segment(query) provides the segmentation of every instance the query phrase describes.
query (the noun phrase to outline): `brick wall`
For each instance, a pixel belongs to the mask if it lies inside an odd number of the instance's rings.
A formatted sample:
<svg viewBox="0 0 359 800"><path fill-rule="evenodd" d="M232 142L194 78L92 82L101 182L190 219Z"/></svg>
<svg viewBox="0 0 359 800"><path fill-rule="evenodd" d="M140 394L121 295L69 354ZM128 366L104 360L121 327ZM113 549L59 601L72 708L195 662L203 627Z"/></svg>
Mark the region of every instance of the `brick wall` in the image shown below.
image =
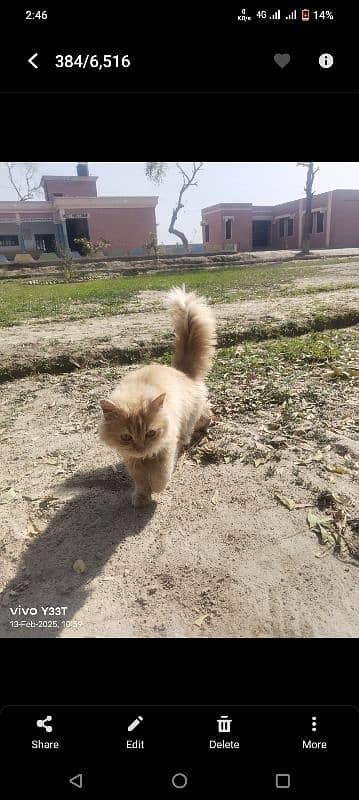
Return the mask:
<svg viewBox="0 0 359 800"><path fill-rule="evenodd" d="M96 177L90 178L74 178L68 179L64 178L44 178L44 185L45 197L51 202L54 198L54 194L60 194L65 197L69 196L74 197L97 197Z"/></svg>
<svg viewBox="0 0 359 800"><path fill-rule="evenodd" d="M331 230L330 247L335 247L339 248L346 247L359 247L359 191L355 190L338 190L333 192L332 209Z"/></svg>
<svg viewBox="0 0 359 800"><path fill-rule="evenodd" d="M209 225L209 242L205 242L205 232L204 225L202 226L203 234L203 241L205 249L212 249L224 250L227 244L236 244L237 250L248 251L252 249L252 211L250 206L239 210L232 210L223 206L222 208L208 213L204 210L202 213L202 223ZM232 237L229 241L225 239L225 217L233 218L232 225Z"/></svg>
<svg viewBox="0 0 359 800"><path fill-rule="evenodd" d="M111 242L111 247L105 253L109 255L118 251L123 251L123 254L130 254L132 249L143 247L145 241L148 240L150 232L156 232L156 223L155 208L151 207L144 208L96 209L88 209L89 215L89 232L91 241L97 241L100 237Z"/></svg>

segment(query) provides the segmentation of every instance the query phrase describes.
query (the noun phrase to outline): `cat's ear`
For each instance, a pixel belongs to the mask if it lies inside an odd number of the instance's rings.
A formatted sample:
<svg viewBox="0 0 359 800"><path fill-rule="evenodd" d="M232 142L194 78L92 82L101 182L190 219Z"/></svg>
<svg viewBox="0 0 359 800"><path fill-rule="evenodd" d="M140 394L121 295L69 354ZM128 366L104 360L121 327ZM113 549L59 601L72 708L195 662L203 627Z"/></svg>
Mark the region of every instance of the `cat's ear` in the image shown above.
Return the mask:
<svg viewBox="0 0 359 800"><path fill-rule="evenodd" d="M118 418L122 416L122 412L121 409L109 400L105 399L100 399L100 405L103 411L104 416L106 420L112 419L117 417Z"/></svg>
<svg viewBox="0 0 359 800"><path fill-rule="evenodd" d="M153 413L153 412L157 412L163 406L166 395L166 393L163 393L153 400L151 402L149 407L149 411Z"/></svg>

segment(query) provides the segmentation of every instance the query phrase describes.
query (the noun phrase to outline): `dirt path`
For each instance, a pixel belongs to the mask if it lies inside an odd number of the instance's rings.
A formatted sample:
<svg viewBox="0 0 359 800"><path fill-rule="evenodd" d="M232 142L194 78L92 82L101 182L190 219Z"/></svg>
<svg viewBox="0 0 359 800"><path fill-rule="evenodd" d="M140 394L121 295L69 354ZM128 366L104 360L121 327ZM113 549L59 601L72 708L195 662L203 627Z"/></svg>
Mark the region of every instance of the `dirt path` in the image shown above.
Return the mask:
<svg viewBox="0 0 359 800"><path fill-rule="evenodd" d="M293 496L298 504L313 503L305 482L313 479L313 465L303 466L303 485L292 486L291 474L299 454L290 448L285 451L279 471L268 478L266 465L255 467L253 463L196 464L186 455L182 457L170 487L148 511L133 510L129 503L130 483L108 449L99 443L96 432L99 417L98 398L107 393L125 370L111 368L63 376L43 376L19 380L2 387L4 418L0 433L2 450L0 488L1 546L1 582L4 592L0 613L0 636L5 637L236 637L357 637L359 633L359 601L358 568L354 562L341 561L320 548L316 535L308 530L304 507L290 511L275 500L274 489ZM55 617L57 628L11 627L19 621L30 622L28 617L12 615L10 609L25 606L40 609L31 622L46 620L40 607L66 606L66 627ZM231 420L232 431L244 451L258 439L258 419L244 414ZM358 487L345 474L331 476L333 491L344 490L358 504ZM76 573L72 566L79 558L86 565L83 574ZM263 420L276 419L276 408ZM344 406L339 390L337 408ZM325 481L318 477L318 488L325 487ZM355 395L348 394L349 411ZM341 434L331 434L333 442Z"/></svg>
<svg viewBox="0 0 359 800"><path fill-rule="evenodd" d="M57 357L72 357L76 363L82 358L89 364L95 364L96 360L106 362L108 350L141 352L142 348L168 342L171 348L172 330L168 312L160 306L164 292L147 292L146 306L152 309L146 312L62 322L31 323L1 329L0 369L20 370L17 374L22 374L21 369L36 371L39 363L55 361ZM352 289L289 297L249 300L215 305L219 332L229 330L239 335L254 326L269 326L290 321L305 323L313 314L325 312L329 309L339 315L349 310L359 311L359 289Z"/></svg>
<svg viewBox="0 0 359 800"><path fill-rule="evenodd" d="M167 312L158 306L161 296L158 292L143 294L147 312L76 321L35 323L1 329L1 363L27 364L68 352L76 361L85 353L97 354L105 369L83 369L64 375L35 375L1 385L0 448L0 583L3 593L0 608L0 636L5 638L52 637L359 637L358 558L338 557L318 543L318 537L307 525L308 509L316 509L318 495L329 489L359 522L359 450L357 330L343 331L340 360L344 371L353 367L353 378L348 374L334 383L328 381L325 345L321 344L324 356L310 362L305 351L293 361L281 361L279 350L267 361L260 349L251 356L244 347L230 359L218 358L210 391L217 418L206 446L210 464L191 451L182 456L169 489L146 511L133 510L129 502L130 482L113 454L98 441L99 397L106 396L128 367L114 367L105 358L110 347L126 350L162 341L171 348L172 332ZM333 292L252 300L215 305L219 331L241 331L260 326L304 321L315 314L359 312L359 291L343 289ZM326 283L355 280L353 264L345 271L331 266L317 279ZM65 617L48 617L40 608L65 607ZM278 492L296 503L292 511L276 499ZM39 611L29 617L20 610L29 607ZM82 574L72 568L77 561L84 562ZM353 529L352 538L357 548L358 532ZM213 460L213 447L222 457ZM299 289L308 285L298 278Z"/></svg>

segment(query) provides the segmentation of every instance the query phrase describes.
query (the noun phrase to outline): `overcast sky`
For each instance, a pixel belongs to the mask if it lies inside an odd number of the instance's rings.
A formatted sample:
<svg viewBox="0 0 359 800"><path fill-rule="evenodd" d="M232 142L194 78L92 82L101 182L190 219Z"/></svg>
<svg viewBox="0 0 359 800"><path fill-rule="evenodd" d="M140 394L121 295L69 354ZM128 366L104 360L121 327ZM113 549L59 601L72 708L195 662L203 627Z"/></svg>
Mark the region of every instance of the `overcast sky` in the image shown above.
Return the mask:
<svg viewBox="0 0 359 800"><path fill-rule="evenodd" d="M183 230L191 242L202 241L200 224L202 207L222 202L250 202L257 205L276 204L303 196L306 170L302 167L296 167L296 162L206 162L198 177L198 187L188 189L184 197L185 206L178 221L177 227ZM167 232L169 221L181 182L174 162L170 162L166 181L157 187L145 178L145 162L89 162L90 174L98 176L97 188L99 196L159 195L159 202L157 207L158 239L160 243L170 243L178 240ZM316 193L334 189L359 189L359 162L314 162L320 169L315 181ZM39 179L42 174L76 175L76 162L37 162ZM15 192L8 183L6 168L0 166L0 200L17 200ZM191 162L181 162L188 168Z"/></svg>

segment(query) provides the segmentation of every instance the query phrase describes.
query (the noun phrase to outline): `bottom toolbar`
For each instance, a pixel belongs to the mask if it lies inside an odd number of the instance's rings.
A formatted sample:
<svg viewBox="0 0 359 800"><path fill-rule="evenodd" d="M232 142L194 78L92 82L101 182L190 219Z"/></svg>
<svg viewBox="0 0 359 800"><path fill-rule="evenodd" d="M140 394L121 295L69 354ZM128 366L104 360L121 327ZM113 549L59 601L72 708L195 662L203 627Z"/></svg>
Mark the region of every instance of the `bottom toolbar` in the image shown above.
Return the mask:
<svg viewBox="0 0 359 800"><path fill-rule="evenodd" d="M269 707L249 706L203 707L123 706L101 707L13 707L4 708L0 715L2 743L4 788L38 792L37 796L65 797L71 794L111 797L128 796L141 798L150 793L158 797L170 797L182 791L184 797L222 797L224 792L230 797L269 797L283 790L296 797L317 797L329 790L340 792L347 800L356 796L354 758L359 742L359 713L354 707Z"/></svg>

